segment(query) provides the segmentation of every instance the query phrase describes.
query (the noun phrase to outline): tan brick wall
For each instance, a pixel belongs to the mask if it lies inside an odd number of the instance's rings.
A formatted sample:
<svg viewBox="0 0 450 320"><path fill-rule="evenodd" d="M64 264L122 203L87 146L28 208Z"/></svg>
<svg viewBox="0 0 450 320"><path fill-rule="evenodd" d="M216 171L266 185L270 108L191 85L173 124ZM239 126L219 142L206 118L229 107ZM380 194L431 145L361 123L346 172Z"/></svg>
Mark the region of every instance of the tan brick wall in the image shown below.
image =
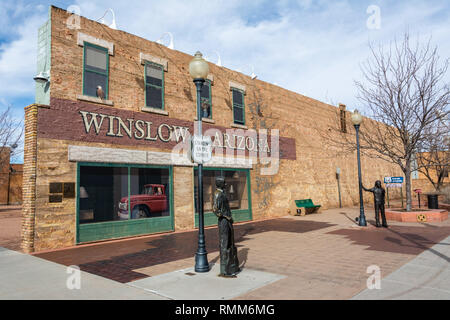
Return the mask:
<svg viewBox="0 0 450 320"><path fill-rule="evenodd" d="M36 195L36 205L35 250L39 251L43 250L70 246L75 244L76 226L76 198L69 199L63 198L63 201L59 203L49 203L49 184L52 182L72 182L76 183L76 163L67 161L67 142L60 140L39 139L37 147L38 149L37 154L39 160L37 164Z"/></svg>
<svg viewBox="0 0 450 320"><path fill-rule="evenodd" d="M23 164L11 164L12 171L9 174L9 204L18 204L22 203L22 194L23 172ZM8 198L8 193L7 196Z"/></svg>
<svg viewBox="0 0 450 320"><path fill-rule="evenodd" d="M8 179L10 163L10 148L8 147L0 147L0 204L5 204L7 203L8 191Z"/></svg>
<svg viewBox="0 0 450 320"><path fill-rule="evenodd" d="M193 214L194 210L194 203L193 194L194 186L193 167L173 167L173 179L174 201L174 212L175 230L185 230L194 228L194 218Z"/></svg>
<svg viewBox="0 0 450 320"><path fill-rule="evenodd" d="M36 176L37 154L37 117L38 105L34 104L25 108L25 122L24 155L23 178L23 194L22 217L22 250L25 252L34 252L34 246L35 217L36 207Z"/></svg>

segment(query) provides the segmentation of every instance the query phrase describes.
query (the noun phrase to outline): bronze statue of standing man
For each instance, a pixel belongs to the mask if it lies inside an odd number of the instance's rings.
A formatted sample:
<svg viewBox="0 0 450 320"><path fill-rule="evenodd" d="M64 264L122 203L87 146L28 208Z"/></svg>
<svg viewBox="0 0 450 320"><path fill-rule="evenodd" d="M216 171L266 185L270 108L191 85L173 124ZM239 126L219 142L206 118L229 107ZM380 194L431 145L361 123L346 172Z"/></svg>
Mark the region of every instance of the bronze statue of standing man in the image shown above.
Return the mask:
<svg viewBox="0 0 450 320"><path fill-rule="evenodd" d="M218 218L219 237L220 259L220 276L230 277L233 276L240 271L237 254L237 250L235 246L234 238L233 221L228 199L225 192L225 186L226 186L224 177L220 176L216 178L216 190L214 194L214 202L213 211Z"/></svg>
<svg viewBox="0 0 450 320"><path fill-rule="evenodd" d="M362 187L365 191L374 193L375 218L376 222L376 227L381 227L379 219L380 212L381 214L382 222L382 226L386 228L388 227L386 220L385 213L385 191L383 187L382 189L381 181L377 180L374 187L370 189L368 189L363 186Z"/></svg>

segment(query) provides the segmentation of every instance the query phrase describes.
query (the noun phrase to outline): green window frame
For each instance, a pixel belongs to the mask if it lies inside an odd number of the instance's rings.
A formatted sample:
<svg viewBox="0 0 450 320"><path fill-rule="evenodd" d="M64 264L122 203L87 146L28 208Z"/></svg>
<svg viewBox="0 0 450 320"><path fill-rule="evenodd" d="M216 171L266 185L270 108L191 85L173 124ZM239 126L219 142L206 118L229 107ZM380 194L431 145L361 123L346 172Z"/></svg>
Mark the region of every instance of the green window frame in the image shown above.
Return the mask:
<svg viewBox="0 0 450 320"><path fill-rule="evenodd" d="M160 65L156 63L146 61L145 64L144 70L145 92L145 106L147 107L159 109L164 110L165 106L164 105L164 66ZM160 86L156 84L152 83L149 83L147 77L147 69L148 67L157 68L161 70L161 84ZM161 107L155 106L154 102L150 101L150 98L147 93L147 87L151 87L162 90L161 91Z"/></svg>
<svg viewBox="0 0 450 320"><path fill-rule="evenodd" d="M91 73L107 77L106 78L106 85L104 89L105 99L108 99L109 89L108 90L109 84L109 54L108 49L88 42L84 42L83 49L83 95L97 97L96 95L90 94L88 93L86 85L87 81L86 80L86 76ZM89 48L93 48L98 50L103 51L106 56L106 70L107 71L103 72L86 64L86 52Z"/></svg>
<svg viewBox="0 0 450 320"><path fill-rule="evenodd" d="M244 99L245 95L244 91L241 90L236 88L232 88L233 109L233 122L236 124L245 125L245 101ZM242 119L236 119L236 109L240 109L242 112ZM235 94L240 94L242 98L242 104L236 101L235 100L234 98Z"/></svg>
<svg viewBox="0 0 450 320"><path fill-rule="evenodd" d="M209 116L206 118L211 119L212 119L212 88L211 90L212 82L208 79L206 79L202 89L202 92L205 86L209 87L208 88L209 97L207 98L201 95L201 105L202 107L204 102L205 102L209 104ZM206 117L201 117L204 118Z"/></svg>
<svg viewBox="0 0 450 320"><path fill-rule="evenodd" d="M76 188L77 192L76 201L76 244L95 241L114 239L149 234L174 231L174 201L173 178L173 166L136 164L118 163L77 162L77 183ZM128 169L128 176L127 180L128 188L128 214L129 220L115 221L98 222L86 224L80 224L79 220L80 186L80 166L125 167ZM170 216L166 217L156 217L149 219L131 219L131 203L130 199L131 193L131 168L144 168L169 169L169 186L168 190L169 194L170 212Z"/></svg>

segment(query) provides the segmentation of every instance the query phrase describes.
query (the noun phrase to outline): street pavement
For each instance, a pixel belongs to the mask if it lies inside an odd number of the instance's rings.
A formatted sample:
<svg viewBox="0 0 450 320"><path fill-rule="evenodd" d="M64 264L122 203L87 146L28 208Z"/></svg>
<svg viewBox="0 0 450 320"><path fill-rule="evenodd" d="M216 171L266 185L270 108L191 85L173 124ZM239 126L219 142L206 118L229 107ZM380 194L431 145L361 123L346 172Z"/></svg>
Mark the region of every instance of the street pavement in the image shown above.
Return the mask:
<svg viewBox="0 0 450 320"><path fill-rule="evenodd" d="M450 278L449 263L449 251L450 221L427 223L412 223L390 222L389 229L373 227L373 210L366 209L369 226L364 228L356 225L354 219L359 213L359 208L326 209L322 213L235 224L235 235L239 259L243 271L236 278L226 279L217 277L218 253L218 232L216 226L205 229L209 262L214 268L207 274L196 273L192 270L197 243L197 231L178 232L84 245L66 249L37 253L33 256L3 250L0 255L0 282L10 289L0 289L0 299L28 299L33 296L30 292L37 291L41 299L122 299L126 297L138 299L189 299L189 295L194 299L233 299L240 300L263 299L285 299L289 300L316 299L449 299ZM82 271L82 294L66 288L67 277L66 266L77 265ZM367 281L371 274L368 269L374 266L380 269L381 289L367 289ZM192 296L193 283L210 290L203 296ZM232 283L240 288L236 292L230 293L224 289Z"/></svg>

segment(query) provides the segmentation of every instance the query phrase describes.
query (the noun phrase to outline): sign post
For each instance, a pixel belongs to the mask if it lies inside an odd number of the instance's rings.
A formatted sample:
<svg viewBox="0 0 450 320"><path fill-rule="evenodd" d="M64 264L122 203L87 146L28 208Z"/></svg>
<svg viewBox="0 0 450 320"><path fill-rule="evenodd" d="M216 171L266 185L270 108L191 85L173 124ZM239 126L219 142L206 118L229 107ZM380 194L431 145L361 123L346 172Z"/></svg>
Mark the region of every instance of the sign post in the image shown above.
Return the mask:
<svg viewBox="0 0 450 320"><path fill-rule="evenodd" d="M194 135L191 141L191 155L193 162L200 164L202 164L206 163L210 161L212 157L212 141L210 136L196 135Z"/></svg>
<svg viewBox="0 0 450 320"><path fill-rule="evenodd" d="M422 193L422 189L414 189L414 192L416 192L418 199L418 204L419 208L421 207L420 198L420 194Z"/></svg>
<svg viewBox="0 0 450 320"><path fill-rule="evenodd" d="M388 208L390 207L389 202L389 188L400 188L401 195L402 209L403 207L403 196L402 187L404 179L403 177L384 177L384 184L385 182L387 192L387 196Z"/></svg>

